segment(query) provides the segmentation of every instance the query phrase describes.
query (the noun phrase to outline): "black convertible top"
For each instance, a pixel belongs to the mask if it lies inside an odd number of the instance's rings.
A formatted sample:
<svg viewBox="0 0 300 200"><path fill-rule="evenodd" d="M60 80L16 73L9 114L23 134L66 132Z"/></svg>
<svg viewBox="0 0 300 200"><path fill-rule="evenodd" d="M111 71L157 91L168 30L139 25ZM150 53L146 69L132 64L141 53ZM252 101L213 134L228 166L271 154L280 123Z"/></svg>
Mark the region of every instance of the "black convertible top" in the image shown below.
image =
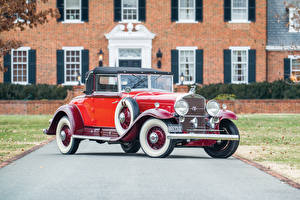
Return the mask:
<svg viewBox="0 0 300 200"><path fill-rule="evenodd" d="M151 68L144 68L126 67L95 67L91 72L91 73L96 74L126 74L130 73L137 74L157 74L168 75L172 75L172 73L171 72L161 71L156 70Z"/></svg>

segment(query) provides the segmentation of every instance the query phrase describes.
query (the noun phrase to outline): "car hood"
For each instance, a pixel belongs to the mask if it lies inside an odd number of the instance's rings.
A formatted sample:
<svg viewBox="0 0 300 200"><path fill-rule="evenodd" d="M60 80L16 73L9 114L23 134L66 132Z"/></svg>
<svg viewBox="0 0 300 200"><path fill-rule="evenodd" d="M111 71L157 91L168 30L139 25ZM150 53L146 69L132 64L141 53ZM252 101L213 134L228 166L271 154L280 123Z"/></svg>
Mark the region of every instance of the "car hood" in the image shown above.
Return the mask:
<svg viewBox="0 0 300 200"><path fill-rule="evenodd" d="M135 92L130 94L137 102L139 106L141 112L146 111L144 110L155 108L155 103L159 103L159 108L164 109L172 113L175 112L174 109L174 105L177 99L181 98L183 96L187 94L185 93L175 93L157 92Z"/></svg>

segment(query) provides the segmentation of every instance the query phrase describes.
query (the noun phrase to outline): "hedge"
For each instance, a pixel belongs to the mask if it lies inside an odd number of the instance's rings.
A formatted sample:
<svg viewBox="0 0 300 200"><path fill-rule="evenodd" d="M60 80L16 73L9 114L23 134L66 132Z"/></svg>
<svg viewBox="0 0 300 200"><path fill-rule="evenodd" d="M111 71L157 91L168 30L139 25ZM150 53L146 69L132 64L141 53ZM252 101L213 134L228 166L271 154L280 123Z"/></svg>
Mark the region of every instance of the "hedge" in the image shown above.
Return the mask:
<svg viewBox="0 0 300 200"><path fill-rule="evenodd" d="M247 84L215 84L205 85L202 87L196 87L196 93L201 95L208 99L213 99L217 97L223 96L227 98L230 96L234 97L237 99L300 99L300 84L290 83L283 80L279 80L271 83L267 82L263 82Z"/></svg>
<svg viewBox="0 0 300 200"><path fill-rule="evenodd" d="M16 84L0 83L0 100L38 100L45 99L52 100L65 99L67 95L67 90L72 90L72 87L69 86L65 87L53 85L40 84L38 85L22 85Z"/></svg>

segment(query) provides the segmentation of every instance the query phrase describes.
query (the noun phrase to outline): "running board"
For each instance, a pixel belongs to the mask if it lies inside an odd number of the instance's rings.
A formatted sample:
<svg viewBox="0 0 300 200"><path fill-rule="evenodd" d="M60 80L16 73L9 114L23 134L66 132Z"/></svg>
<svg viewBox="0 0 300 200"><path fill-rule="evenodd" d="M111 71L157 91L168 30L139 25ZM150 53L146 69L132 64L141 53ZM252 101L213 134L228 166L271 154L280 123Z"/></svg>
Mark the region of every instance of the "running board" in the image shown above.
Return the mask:
<svg viewBox="0 0 300 200"><path fill-rule="evenodd" d="M115 141L119 139L120 138L113 138L113 139L109 137L92 136L90 136L76 135L72 135L73 138L80 139L86 139L93 140L108 141Z"/></svg>
<svg viewBox="0 0 300 200"><path fill-rule="evenodd" d="M239 136L237 135L213 134L168 134L167 137L169 139L197 139L214 140L239 140Z"/></svg>

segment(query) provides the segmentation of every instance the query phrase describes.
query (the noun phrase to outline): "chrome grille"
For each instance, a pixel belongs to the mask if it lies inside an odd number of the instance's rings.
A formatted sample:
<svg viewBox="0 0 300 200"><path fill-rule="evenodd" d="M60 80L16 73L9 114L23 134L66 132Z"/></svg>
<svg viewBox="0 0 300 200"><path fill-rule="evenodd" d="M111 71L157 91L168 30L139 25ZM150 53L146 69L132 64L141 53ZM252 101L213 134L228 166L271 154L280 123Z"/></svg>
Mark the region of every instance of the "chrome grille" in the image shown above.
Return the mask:
<svg viewBox="0 0 300 200"><path fill-rule="evenodd" d="M184 122L180 123L182 124L183 131L191 132L191 130L196 129L200 129L204 130L205 128L205 113L206 115L205 106L205 98L199 95L189 95L182 98L187 102L189 106L189 110L185 117L185 118ZM191 120L195 120L193 119L196 118L198 122L198 126L196 128L191 122Z"/></svg>

